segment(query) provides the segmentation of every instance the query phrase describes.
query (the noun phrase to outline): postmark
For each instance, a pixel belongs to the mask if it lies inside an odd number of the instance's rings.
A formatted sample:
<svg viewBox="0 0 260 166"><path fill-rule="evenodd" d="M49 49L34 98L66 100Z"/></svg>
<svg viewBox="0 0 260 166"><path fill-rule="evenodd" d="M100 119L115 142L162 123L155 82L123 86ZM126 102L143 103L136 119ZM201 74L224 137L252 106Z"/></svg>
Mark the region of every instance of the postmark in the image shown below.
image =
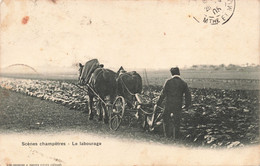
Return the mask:
<svg viewBox="0 0 260 166"><path fill-rule="evenodd" d="M235 0L201 0L196 2L198 6L197 9L199 11L196 11L197 15L193 16L194 20L200 23L212 25L223 25L227 23L232 17L234 14L236 2Z"/></svg>

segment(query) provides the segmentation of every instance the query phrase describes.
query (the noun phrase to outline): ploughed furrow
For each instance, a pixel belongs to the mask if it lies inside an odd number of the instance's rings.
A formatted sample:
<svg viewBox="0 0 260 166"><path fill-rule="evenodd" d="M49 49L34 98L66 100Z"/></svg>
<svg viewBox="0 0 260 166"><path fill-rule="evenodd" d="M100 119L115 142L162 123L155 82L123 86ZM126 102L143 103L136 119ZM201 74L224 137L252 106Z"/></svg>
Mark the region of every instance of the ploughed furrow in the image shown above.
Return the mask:
<svg viewBox="0 0 260 166"><path fill-rule="evenodd" d="M189 109L182 112L181 128L182 140L186 142L201 146L208 146L212 148L223 147L231 148L248 144L257 144L259 139L259 90L240 90L206 89L201 89L191 88L192 100L192 105ZM42 80L26 79L0 78L0 87L28 95L55 102L61 104L74 110L87 110L87 93L73 84L67 81ZM152 86L144 87L143 93L148 95L153 96L155 102L158 97L163 86ZM127 122L136 123L138 122L133 120ZM157 129L162 133L161 128ZM123 125L127 125L124 122Z"/></svg>
<svg viewBox="0 0 260 166"><path fill-rule="evenodd" d="M52 101L56 103L59 103L72 109L81 110L87 110L87 99L88 97L86 91L83 90L74 85L74 84L61 81L45 80L22 79L5 78L0 78L0 86L3 88L22 93L31 96L40 98L46 100Z"/></svg>

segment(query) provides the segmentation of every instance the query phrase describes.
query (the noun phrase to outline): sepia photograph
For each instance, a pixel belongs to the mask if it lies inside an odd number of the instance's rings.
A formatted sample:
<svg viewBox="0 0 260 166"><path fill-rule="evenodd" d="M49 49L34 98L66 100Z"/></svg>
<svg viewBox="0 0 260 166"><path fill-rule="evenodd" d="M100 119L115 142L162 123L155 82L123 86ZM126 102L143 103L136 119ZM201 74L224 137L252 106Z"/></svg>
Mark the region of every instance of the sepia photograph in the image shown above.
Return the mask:
<svg viewBox="0 0 260 166"><path fill-rule="evenodd" d="M260 165L259 137L260 43L260 19L259 0L114 0L0 0L0 149L0 166L77 166L94 165L157 166L172 165L195 166L238 165L255 166Z"/></svg>

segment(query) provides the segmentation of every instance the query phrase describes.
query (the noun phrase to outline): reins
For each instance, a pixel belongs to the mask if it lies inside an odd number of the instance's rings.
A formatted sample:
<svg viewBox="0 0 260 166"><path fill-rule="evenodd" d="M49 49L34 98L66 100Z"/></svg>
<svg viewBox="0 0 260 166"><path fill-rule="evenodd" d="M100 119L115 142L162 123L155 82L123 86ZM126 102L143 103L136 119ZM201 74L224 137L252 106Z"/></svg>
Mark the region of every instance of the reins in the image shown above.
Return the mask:
<svg viewBox="0 0 260 166"><path fill-rule="evenodd" d="M101 100L101 102L107 106L107 105L111 105L109 104L108 104L97 94L93 88L91 88L89 84L85 84L89 87L88 88L92 89L91 90L96 96L97 97Z"/></svg>
<svg viewBox="0 0 260 166"><path fill-rule="evenodd" d="M73 85L79 88L88 93L88 91L76 84L72 83Z"/></svg>
<svg viewBox="0 0 260 166"><path fill-rule="evenodd" d="M94 92L96 91L87 83L85 85L90 89L101 102L107 106L107 105L111 105L107 103L96 93L98 92ZM101 68L102 69L98 72L97 77L102 73L102 70L104 73L105 69ZM88 91L81 87L75 84L73 84L84 91L86 91L88 94ZM89 80L92 80L90 79L94 76L92 75L91 75Z"/></svg>

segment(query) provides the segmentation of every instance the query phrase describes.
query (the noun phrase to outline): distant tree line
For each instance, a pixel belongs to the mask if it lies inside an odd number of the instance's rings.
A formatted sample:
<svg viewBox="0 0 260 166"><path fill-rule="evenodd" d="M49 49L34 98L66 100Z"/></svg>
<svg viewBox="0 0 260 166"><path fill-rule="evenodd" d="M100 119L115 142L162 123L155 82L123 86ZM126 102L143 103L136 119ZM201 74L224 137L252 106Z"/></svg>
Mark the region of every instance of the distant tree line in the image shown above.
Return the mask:
<svg viewBox="0 0 260 166"><path fill-rule="evenodd" d="M248 63L244 65L239 65L231 64L227 65L223 64L217 65L193 65L189 68L186 69L197 70L205 69L208 70L218 70L222 71L224 70L241 71L259 71L260 69L260 65L254 64L255 63L249 64Z"/></svg>

